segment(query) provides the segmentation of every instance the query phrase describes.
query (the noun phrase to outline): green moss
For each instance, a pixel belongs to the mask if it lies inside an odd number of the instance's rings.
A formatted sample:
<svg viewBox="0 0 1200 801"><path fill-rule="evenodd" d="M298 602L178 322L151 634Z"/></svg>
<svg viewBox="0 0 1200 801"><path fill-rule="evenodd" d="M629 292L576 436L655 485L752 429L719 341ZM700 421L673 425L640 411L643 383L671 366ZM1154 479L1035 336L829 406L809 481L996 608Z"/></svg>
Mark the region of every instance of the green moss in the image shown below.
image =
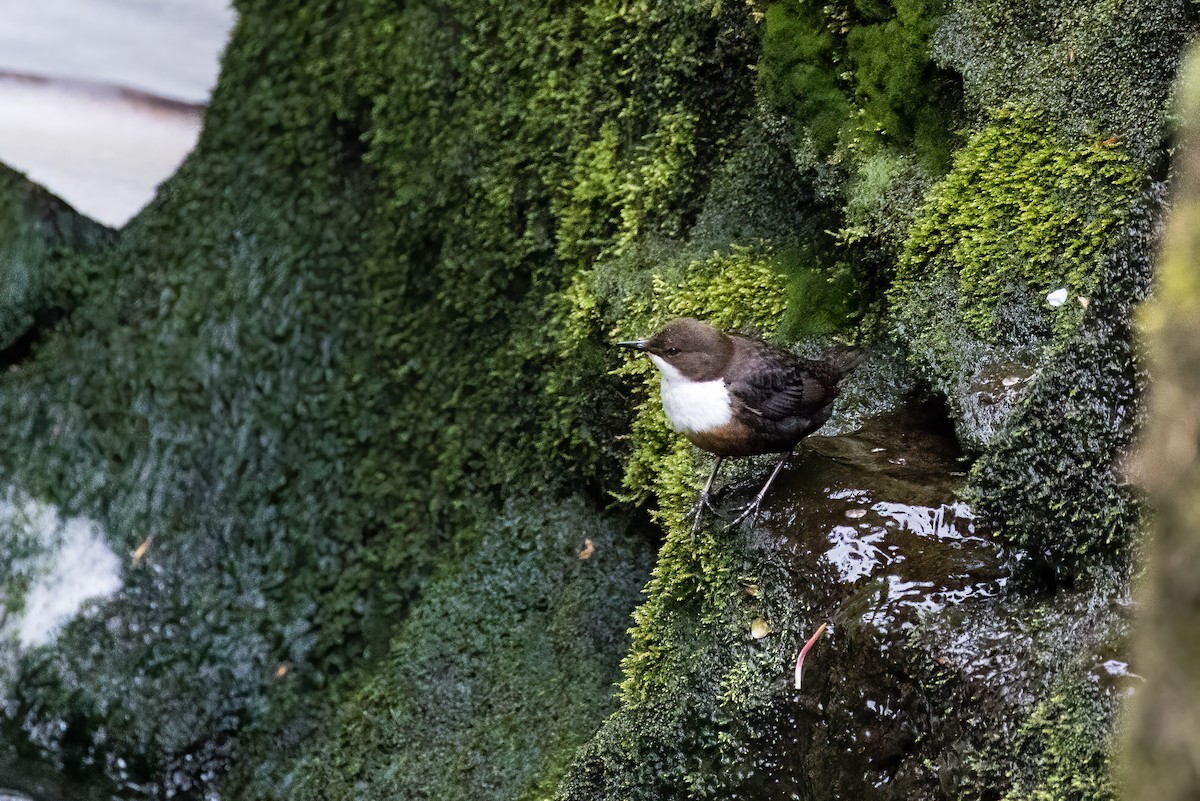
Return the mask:
<svg viewBox="0 0 1200 801"><path fill-rule="evenodd" d="M581 751L556 796L561 799L650 799L668 797L720 797L744 785L757 742L770 752L770 737L758 722L783 702L779 668L793 658L798 646L795 633L812 614L786 587L786 580L736 532L708 524L693 539L689 528L669 532L646 590L647 600L636 612L630 651L625 659L620 708ZM759 617L768 622L769 633L760 640L752 636L752 626Z"/></svg>
<svg viewBox="0 0 1200 801"><path fill-rule="evenodd" d="M932 191L905 244L891 296L903 315L901 324L919 337L926 324L919 304L907 304L919 284L927 285L948 274L956 284L959 308L968 329L978 337L999 342L1012 334L1002 329L998 308L1016 297L1034 301L1021 311L1037 316L1046 292L1065 286L1073 297L1089 297L1096 293L1099 261L1110 251L1142 178L1116 143L1098 138L1075 146L1061 142L1040 112L1010 108L1001 110L957 152L952 170ZM1054 317L1055 330L1061 335L1075 328L1083 310L1076 308Z"/></svg>
<svg viewBox="0 0 1200 801"><path fill-rule="evenodd" d="M1142 413L1143 369L1131 338L1132 307L1148 293L1162 204L1162 186L1153 186L1134 206L1115 251L1101 262L1095 293L1078 330L1062 343L1049 347L1040 373L1015 408L1006 428L971 468L968 491L977 509L998 525L1000 535L1030 553L1041 566L1061 578L1102 563L1124 565L1141 528L1143 510L1140 495L1122 476L1118 464L1133 441Z"/></svg>
<svg viewBox="0 0 1200 801"><path fill-rule="evenodd" d="M911 226L900 253L895 280L888 293L895 334L908 350L910 361L948 401L962 442L970 451L984 451L1012 422L1012 413L1025 393L1001 382L1015 376L1018 383L1033 378L1049 357L1048 346L1061 347L1097 309L1089 307L1114 278L1107 259L1124 239L1143 177L1118 145L1097 135L1081 142L1066 142L1044 112L1011 106L998 111L956 154L953 170L931 189ZM1045 295L1060 288L1069 291L1066 305L1050 307Z"/></svg>
<svg viewBox="0 0 1200 801"><path fill-rule="evenodd" d="M803 214L824 224L804 237L804 249L837 284L855 287L855 321L877 332L885 311L879 299L891 279L897 252L932 176L942 175L949 166L951 153L960 140L958 77L932 63L929 44L946 11L940 0L816 4L783 0L765 6L759 91L792 130L792 161L810 176L813 200Z"/></svg>
<svg viewBox="0 0 1200 801"><path fill-rule="evenodd" d="M1109 801L1118 797L1111 775L1110 750L1112 711L1097 693L1086 686L1062 684L1050 696L1036 704L1017 730L1013 748L1034 755L1031 763L1025 766L1003 797L1003 801Z"/></svg>
<svg viewBox="0 0 1200 801"><path fill-rule="evenodd" d="M74 306L70 276L72 271L79 270L77 255L100 249L112 241L111 233L102 226L78 214L63 201L29 181L21 174L0 165L0 349L8 348L24 336L32 341L38 335L34 329L48 326Z"/></svg>
<svg viewBox="0 0 1200 801"><path fill-rule="evenodd" d="M427 585L421 601L402 627L381 670L341 706L334 738L309 749L298 764L284 767L290 776L258 775L256 793L271 797L279 786L293 786L290 798L342 799L411 797L430 794L447 799L546 797L560 779L575 748L592 736L597 716L611 709L616 666L627 645L625 613L640 591L651 557L647 549L626 539L577 502L548 509L544 501L527 499L509 504L502 518L488 528L477 550L448 567L445 575ZM578 555L591 543L587 560Z"/></svg>
<svg viewBox="0 0 1200 801"><path fill-rule="evenodd" d="M940 0L902 0L890 3L838 3L820 6L789 0L769 4L765 12L762 73L766 92L779 109L791 118L801 139L810 139L819 153L869 151L888 143L913 151L934 172L945 168L953 141L952 110L957 99L953 77L938 70L929 57L929 41L946 9Z"/></svg>

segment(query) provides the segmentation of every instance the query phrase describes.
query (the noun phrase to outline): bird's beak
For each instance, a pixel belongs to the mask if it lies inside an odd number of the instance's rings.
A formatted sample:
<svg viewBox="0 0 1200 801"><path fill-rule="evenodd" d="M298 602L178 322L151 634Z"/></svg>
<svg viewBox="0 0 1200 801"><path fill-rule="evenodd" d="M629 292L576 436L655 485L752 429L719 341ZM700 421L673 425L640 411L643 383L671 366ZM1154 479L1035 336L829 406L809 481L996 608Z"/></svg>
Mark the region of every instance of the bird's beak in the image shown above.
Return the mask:
<svg viewBox="0 0 1200 801"><path fill-rule="evenodd" d="M624 341L615 343L617 347L629 348L641 351L647 351L647 340L634 340L632 341Z"/></svg>

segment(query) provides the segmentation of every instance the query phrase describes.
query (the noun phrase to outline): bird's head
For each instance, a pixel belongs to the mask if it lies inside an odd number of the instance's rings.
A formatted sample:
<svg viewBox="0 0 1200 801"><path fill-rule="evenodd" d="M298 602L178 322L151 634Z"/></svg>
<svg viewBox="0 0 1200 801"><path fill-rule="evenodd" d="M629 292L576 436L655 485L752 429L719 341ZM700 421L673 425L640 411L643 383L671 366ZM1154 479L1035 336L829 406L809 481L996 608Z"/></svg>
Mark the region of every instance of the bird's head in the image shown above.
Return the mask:
<svg viewBox="0 0 1200 801"><path fill-rule="evenodd" d="M691 318L680 318L670 322L660 331L649 339L618 342L616 346L629 348L646 352L664 374L672 378L681 377L693 381L708 381L721 377L733 351L733 343L729 336L704 322Z"/></svg>

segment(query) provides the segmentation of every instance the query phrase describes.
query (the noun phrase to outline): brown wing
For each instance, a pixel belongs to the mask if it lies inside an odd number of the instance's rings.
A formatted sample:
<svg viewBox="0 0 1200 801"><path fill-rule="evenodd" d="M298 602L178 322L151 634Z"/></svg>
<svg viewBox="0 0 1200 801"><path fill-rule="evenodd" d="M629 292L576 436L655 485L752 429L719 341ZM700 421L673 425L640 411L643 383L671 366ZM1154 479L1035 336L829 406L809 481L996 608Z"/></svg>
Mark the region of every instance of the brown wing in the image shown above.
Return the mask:
<svg viewBox="0 0 1200 801"><path fill-rule="evenodd" d="M729 385L729 392L750 411L768 420L779 421L794 417L809 418L829 405L836 395L840 372L823 362L806 360L774 350L769 357L759 362L757 370L739 375Z"/></svg>

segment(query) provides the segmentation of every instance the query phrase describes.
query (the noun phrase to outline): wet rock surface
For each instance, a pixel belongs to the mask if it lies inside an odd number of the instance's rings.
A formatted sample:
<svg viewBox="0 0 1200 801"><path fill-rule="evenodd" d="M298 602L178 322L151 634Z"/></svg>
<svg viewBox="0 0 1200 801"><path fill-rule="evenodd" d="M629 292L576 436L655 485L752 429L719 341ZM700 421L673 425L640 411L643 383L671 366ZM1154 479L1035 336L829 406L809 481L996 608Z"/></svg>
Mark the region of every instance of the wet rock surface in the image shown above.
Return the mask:
<svg viewBox="0 0 1200 801"><path fill-rule="evenodd" d="M793 687L791 663L780 664L770 709L745 725L746 738L730 771L732 797L817 799L978 797L1012 756L997 746L1010 746L1036 702L1053 685L1085 686L1095 697L1102 718L1132 683L1122 650L1130 601L1112 585L1045 596L1022 594L1009 580L1025 568L1020 557L1002 550L959 495L968 465L938 404L917 404L870 420L859 431L839 437L811 437L770 494L757 527L747 534L748 547L762 569L754 592L792 597L774 606L781 618L796 608L807 609L800 631L778 632L802 642L823 621L830 626L806 657L802 690Z"/></svg>

